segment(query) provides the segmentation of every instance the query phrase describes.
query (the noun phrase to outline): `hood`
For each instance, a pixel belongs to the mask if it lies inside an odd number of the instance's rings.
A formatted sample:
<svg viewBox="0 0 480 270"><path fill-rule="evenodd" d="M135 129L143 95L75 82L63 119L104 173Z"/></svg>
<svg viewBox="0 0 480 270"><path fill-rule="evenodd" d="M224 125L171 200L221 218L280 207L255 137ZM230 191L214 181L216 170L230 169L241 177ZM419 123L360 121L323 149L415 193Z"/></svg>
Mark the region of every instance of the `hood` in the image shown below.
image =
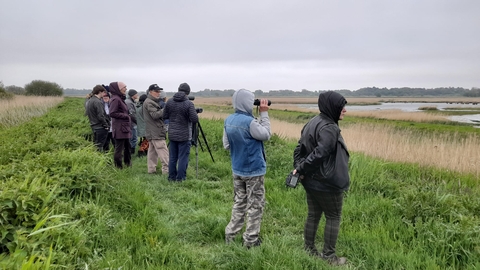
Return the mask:
<svg viewBox="0 0 480 270"><path fill-rule="evenodd" d="M120 92L120 86L121 84L125 85L121 82L111 82L109 85L110 93L111 91L112 95L116 95L122 97L123 100L125 100L126 96Z"/></svg>
<svg viewBox="0 0 480 270"><path fill-rule="evenodd" d="M188 98L185 92L181 91L180 91L176 93L175 93L173 97L173 100L177 102L181 102L187 100L188 100Z"/></svg>
<svg viewBox="0 0 480 270"><path fill-rule="evenodd" d="M250 91L245 89L236 90L232 97L232 104L235 110L246 112L249 114L253 114L253 112L254 94Z"/></svg>
<svg viewBox="0 0 480 270"><path fill-rule="evenodd" d="M347 102L345 98L340 94L336 92L332 91L327 91L319 95L318 102L318 106L321 114L326 116L333 120L337 125L341 112L346 104Z"/></svg>

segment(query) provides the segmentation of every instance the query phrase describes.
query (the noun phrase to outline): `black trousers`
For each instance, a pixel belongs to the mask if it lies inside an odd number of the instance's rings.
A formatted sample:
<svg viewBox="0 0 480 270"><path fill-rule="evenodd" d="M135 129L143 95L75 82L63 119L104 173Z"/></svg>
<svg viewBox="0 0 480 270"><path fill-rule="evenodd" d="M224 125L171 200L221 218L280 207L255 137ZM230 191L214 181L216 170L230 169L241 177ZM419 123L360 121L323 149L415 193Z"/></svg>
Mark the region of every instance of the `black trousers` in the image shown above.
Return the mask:
<svg viewBox="0 0 480 270"><path fill-rule="evenodd" d="M304 233L305 249L311 252L317 252L315 244L315 239L319 224L322 214L325 214L326 220L324 231L324 244L322 254L327 257L335 255L337 241L340 225L343 202L343 192L339 193L319 192L306 190L306 195L308 207L308 213L304 229Z"/></svg>
<svg viewBox="0 0 480 270"><path fill-rule="evenodd" d="M125 166L131 166L131 150L130 139L126 138L128 139L115 139L114 164L115 163L116 168L123 168L122 161L122 155Z"/></svg>
<svg viewBox="0 0 480 270"><path fill-rule="evenodd" d="M104 146L107 140L108 134L109 131L103 128L99 128L101 129L94 129L94 143L97 147L99 151L105 151Z"/></svg>

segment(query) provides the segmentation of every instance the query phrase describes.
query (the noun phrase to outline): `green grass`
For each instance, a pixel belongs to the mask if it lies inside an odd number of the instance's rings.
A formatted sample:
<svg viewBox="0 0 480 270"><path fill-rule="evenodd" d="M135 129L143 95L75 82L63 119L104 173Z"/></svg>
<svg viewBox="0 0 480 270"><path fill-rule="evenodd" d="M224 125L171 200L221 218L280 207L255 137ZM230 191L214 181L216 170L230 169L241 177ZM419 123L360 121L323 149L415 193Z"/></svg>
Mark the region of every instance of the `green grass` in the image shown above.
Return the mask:
<svg viewBox="0 0 480 270"><path fill-rule="evenodd" d="M112 153L101 155L82 137L90 131L82 113L82 99L71 98L45 116L28 124L1 132L2 138L16 138L22 146L12 139L0 144L0 152L7 153L0 158L0 178L4 183L0 201L15 200L13 194L19 190L23 179L30 179L35 184L29 194L37 194L38 201L33 201L32 207L25 206L33 220L17 225L17 247L8 252L1 245L0 268L18 269L22 266L31 269L335 269L303 252L303 226L307 211L303 187L288 190L284 185L284 179L292 167L292 154L295 144L274 136L266 145L268 170L265 181L267 203L262 224L263 246L248 250L242 247L240 235L232 245L224 245L224 230L229 220L233 198L232 179L228 153L222 147L222 121L202 120L202 126L216 163L211 162L209 152L198 149L198 179L196 175L196 149L192 147L186 183L169 183L164 175L147 175L146 158L134 158L132 169L118 170L111 165ZM393 163L370 158L358 153L351 153L350 168L351 188L345 199L343 218L337 246L338 254L348 258L349 264L345 269L480 269L480 244L478 237L480 230L480 196L479 179L433 168L424 168L414 164ZM323 218L317 237L317 245L321 248L324 222ZM2 208L2 216L9 212ZM10 189L12 196L6 197Z"/></svg>

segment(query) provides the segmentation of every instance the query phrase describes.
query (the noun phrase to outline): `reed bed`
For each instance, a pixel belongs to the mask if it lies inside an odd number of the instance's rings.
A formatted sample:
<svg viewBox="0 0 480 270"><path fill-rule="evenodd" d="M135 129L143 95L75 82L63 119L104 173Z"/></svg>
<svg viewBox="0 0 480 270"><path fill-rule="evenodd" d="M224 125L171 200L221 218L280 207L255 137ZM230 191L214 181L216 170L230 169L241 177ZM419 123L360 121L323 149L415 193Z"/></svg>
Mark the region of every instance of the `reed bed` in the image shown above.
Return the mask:
<svg viewBox="0 0 480 270"><path fill-rule="evenodd" d="M391 161L400 162L417 163L423 166L430 166L465 173L470 173L478 177L480 176L480 154L480 138L474 134L471 134L466 137L457 135L438 134L432 135L424 135L420 136L417 132L405 130L400 131L391 126L370 124L363 123L348 126L342 129L342 134L350 150L362 152L368 155Z"/></svg>
<svg viewBox="0 0 480 270"><path fill-rule="evenodd" d="M470 173L480 178L480 154L480 138L474 134L464 137L441 134L431 135L420 135L414 131L400 131L391 126L366 123L360 123L346 126L342 126L340 121L340 129L350 151L366 153L366 155L390 161L398 162L417 163L423 166L429 166L446 169L463 173ZM271 118L271 126L272 132L282 138L295 141L299 139L301 130L305 124L297 124L284 122ZM225 119L228 114L222 113L204 111L199 117L204 118L219 120Z"/></svg>
<svg viewBox="0 0 480 270"><path fill-rule="evenodd" d="M402 103L408 103L412 102L419 103L448 103L457 104L480 103L480 97L390 97L346 97L349 104L364 104L387 103L395 102ZM272 101L272 105L279 104L317 104L318 100L318 97L262 97ZM226 105L231 105L231 97L197 97L194 104Z"/></svg>
<svg viewBox="0 0 480 270"><path fill-rule="evenodd" d="M0 100L0 128L5 128L17 125L25 122L31 119L31 118L40 116L44 114L51 108L55 106L65 99L62 97L54 97L32 96L20 96L16 95L13 99L7 100Z"/></svg>
<svg viewBox="0 0 480 270"><path fill-rule="evenodd" d="M409 121L420 122L452 122L446 116L424 112L407 112L400 110L374 110L370 111L348 111L348 116L362 117L369 118L381 119L392 120Z"/></svg>

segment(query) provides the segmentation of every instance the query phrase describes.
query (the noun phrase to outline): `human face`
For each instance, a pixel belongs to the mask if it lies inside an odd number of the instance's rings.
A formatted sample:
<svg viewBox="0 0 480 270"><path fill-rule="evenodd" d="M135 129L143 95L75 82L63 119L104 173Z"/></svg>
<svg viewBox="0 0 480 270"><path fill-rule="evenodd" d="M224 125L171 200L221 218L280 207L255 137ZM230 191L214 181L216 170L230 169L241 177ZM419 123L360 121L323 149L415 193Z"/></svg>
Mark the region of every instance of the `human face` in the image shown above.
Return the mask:
<svg viewBox="0 0 480 270"><path fill-rule="evenodd" d="M158 98L159 98L160 94L160 91L155 90L151 90L150 93L153 97Z"/></svg>
<svg viewBox="0 0 480 270"><path fill-rule="evenodd" d="M120 91L124 96L127 90L127 86L124 86L124 87L120 89Z"/></svg>
<svg viewBox="0 0 480 270"><path fill-rule="evenodd" d="M339 119L339 120L343 120L344 116L347 111L345 107L344 106L340 114Z"/></svg>

